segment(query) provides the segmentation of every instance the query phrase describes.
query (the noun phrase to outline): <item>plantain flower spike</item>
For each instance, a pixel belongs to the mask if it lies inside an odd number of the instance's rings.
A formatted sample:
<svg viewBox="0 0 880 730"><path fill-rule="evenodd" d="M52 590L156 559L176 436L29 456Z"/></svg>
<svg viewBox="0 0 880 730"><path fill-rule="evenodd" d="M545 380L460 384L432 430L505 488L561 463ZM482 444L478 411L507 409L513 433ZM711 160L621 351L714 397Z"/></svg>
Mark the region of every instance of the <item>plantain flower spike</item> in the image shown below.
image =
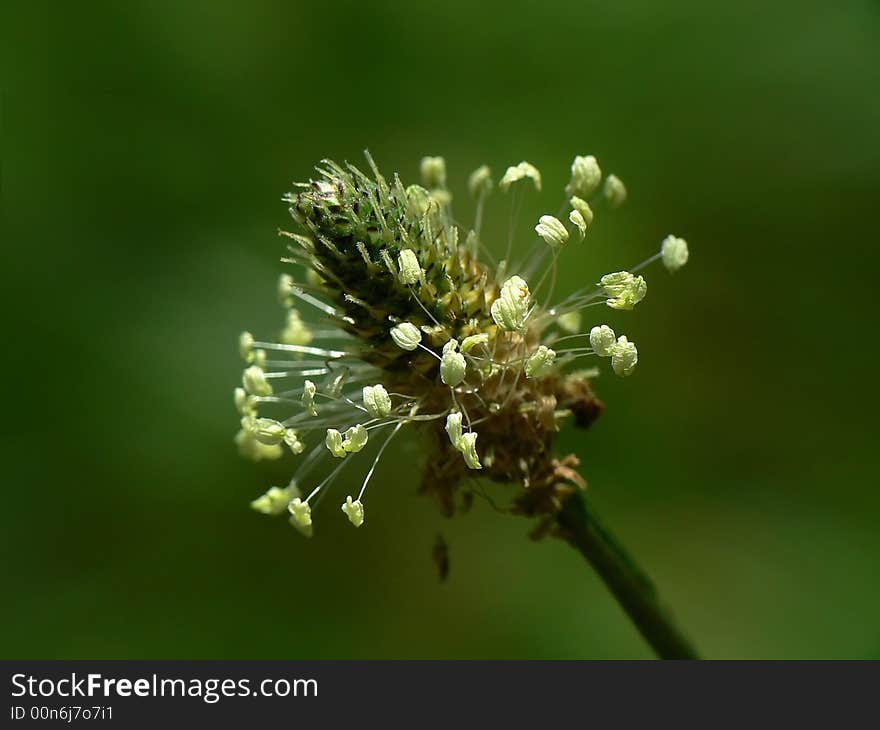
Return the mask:
<svg viewBox="0 0 880 730"><path fill-rule="evenodd" d="M521 189L510 199L490 199L493 182L489 166L480 166L466 179L467 190L475 201L473 220L463 226L451 213L446 162L439 156L426 156L406 174L383 174L368 154L365 167L321 160L311 178L298 183L285 198L295 229L285 233L289 266L268 295L283 306L273 339L242 332L237 343L245 368L233 397L239 425L233 441L242 457L255 462L278 461L272 469L291 467L287 487L273 486L250 502L254 511L271 516L289 515L290 526L307 536L313 534L312 514L343 468L363 480L359 491L335 502L355 527L364 526L364 496L384 454L397 454L404 438L426 450L425 458L411 460L422 492L434 498L446 516L466 507L476 489L472 477L481 476L510 491L497 509L539 520L539 534L560 534L557 513L569 493L583 487L573 458L558 453L557 433L566 425L588 428L605 407L593 393L594 363L624 378L632 374L639 360L635 344L606 324L588 320L596 305L630 311L646 297L647 283L636 271L656 260L673 273L688 261L687 242L672 235L664 239L659 253L631 270L603 275L597 287L588 285L601 272L592 272L577 291L556 293L559 266L578 276L586 262L566 244L572 234L582 239L598 224L591 205L615 208L627 197L623 184L614 175L604 176L594 156L575 156L564 196L571 206L559 217L542 215L534 229L541 241L525 235L532 226L516 222ZM497 185L505 192L516 186L542 191L541 174L533 164L522 162L507 168ZM500 216L483 215L489 201L511 209L512 234L491 228ZM515 257L502 253L509 240L532 243ZM397 490L404 484L377 482L374 488ZM306 495L298 490L307 478L312 488ZM563 176L568 168L564 160L555 173Z"/></svg>

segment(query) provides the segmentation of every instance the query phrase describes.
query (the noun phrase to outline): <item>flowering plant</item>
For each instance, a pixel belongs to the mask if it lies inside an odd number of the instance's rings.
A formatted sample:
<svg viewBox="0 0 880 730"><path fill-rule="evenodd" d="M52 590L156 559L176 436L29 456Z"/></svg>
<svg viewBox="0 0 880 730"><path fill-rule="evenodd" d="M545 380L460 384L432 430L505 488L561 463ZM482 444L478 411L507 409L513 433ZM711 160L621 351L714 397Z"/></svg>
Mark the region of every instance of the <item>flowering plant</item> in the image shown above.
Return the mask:
<svg viewBox="0 0 880 730"><path fill-rule="evenodd" d="M428 449L421 485L447 515L468 506L479 487L474 475L513 486L506 511L536 519L533 536L556 535L577 546L597 569L661 654L686 654L684 638L665 652L626 602L635 598L657 605L631 582L645 581L603 528L593 535L598 523L579 493L585 487L575 455L561 457L554 452L554 436L567 421L588 428L604 409L590 386L599 369L582 367L587 358L607 359L616 376L631 376L639 360L636 344L599 321L587 330L581 326L582 313L598 306L630 311L646 297L647 283L639 271L658 258L673 273L687 263L688 247L682 238L667 236L654 256L635 267L602 275L595 284L554 301L557 262L573 239L585 239L600 212L620 207L628 194L619 177L603 174L594 156L575 156L562 210L541 216L534 228L537 238L525 261L511 265L512 224L506 255L497 261L481 237L483 209L495 183L486 165L469 175L468 188L476 203L475 222L466 229L454 219L443 157L425 157L421 163L421 185L405 186L397 175L385 179L367 153L370 176L354 166L322 161L316 179L299 185L285 197L298 231L281 233L290 240L287 263L301 266L305 276L281 275L277 294L286 311L286 323L277 340L258 340L245 331L238 342L246 366L234 399L242 422L235 440L242 455L255 461L280 458L286 448L302 457L288 485L274 486L252 503L254 510L271 515L288 514L291 524L304 535L313 535L313 510L329 492L335 477L375 440L379 443L356 495L346 495L339 508L356 528L366 524L366 491L380 459L403 428L420 431ZM514 197L513 208L529 187L541 191L541 172L528 162L508 167L497 186ZM308 323L295 304L318 314L315 324ZM664 629L677 635L671 623L663 617Z"/></svg>

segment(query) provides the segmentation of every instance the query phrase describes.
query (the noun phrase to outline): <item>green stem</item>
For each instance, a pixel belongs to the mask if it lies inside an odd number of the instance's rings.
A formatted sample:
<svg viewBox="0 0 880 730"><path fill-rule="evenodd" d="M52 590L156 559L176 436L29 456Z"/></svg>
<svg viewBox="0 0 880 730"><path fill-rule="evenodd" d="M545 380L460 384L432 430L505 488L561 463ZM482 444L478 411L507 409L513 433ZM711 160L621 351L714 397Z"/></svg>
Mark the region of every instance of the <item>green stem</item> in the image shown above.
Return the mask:
<svg viewBox="0 0 880 730"><path fill-rule="evenodd" d="M645 639L661 659L699 659L692 644L676 625L672 617L661 604L654 585L616 541L609 531L602 524L587 502L578 492L568 497L557 517L562 537L580 552L597 572Z"/></svg>

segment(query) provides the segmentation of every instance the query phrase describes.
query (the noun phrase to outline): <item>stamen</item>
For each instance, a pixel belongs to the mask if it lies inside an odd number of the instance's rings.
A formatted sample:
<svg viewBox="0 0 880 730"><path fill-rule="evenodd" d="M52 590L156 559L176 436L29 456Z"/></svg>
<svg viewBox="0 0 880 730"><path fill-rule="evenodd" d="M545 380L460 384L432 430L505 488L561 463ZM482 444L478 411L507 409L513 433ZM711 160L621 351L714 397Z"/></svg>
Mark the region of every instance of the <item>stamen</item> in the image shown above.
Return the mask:
<svg viewBox="0 0 880 730"><path fill-rule="evenodd" d="M404 422L399 422L395 428L382 445L379 450L373 462L371 467L366 476L358 495L357 500L361 500L367 486L374 472L379 461L388 445L400 429L404 424Z"/></svg>
<svg viewBox="0 0 880 730"><path fill-rule="evenodd" d="M333 350L314 347L303 345L292 345L280 343L268 342L254 342L254 346L264 349L315 355L321 356L326 358L333 359L344 357L350 353L342 350Z"/></svg>

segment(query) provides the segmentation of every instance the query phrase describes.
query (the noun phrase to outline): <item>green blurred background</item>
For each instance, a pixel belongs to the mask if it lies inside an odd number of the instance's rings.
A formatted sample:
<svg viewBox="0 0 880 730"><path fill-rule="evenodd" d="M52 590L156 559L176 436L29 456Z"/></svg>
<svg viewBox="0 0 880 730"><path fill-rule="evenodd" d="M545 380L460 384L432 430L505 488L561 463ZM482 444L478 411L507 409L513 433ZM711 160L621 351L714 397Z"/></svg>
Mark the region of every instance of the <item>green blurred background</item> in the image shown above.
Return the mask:
<svg viewBox="0 0 880 730"><path fill-rule="evenodd" d="M238 426L230 395L241 374L235 339L243 327L268 335L281 324L274 289L283 247L274 231L288 222L280 196L322 156L357 160L368 146L382 167L414 181L422 154L445 154L462 219L471 216L463 185L469 172L484 161L497 172L524 158L543 170L546 193L528 199L519 228L525 235L539 213L556 209L573 155L591 153L626 182L631 196L623 210L603 218L587 243L568 247L559 288L563 293L647 256L670 231L691 242L691 264L677 276L649 271L650 296L635 313L607 318L638 341L642 362L631 380L602 377L595 385L610 408L590 433L564 432L559 447L581 456L594 503L650 573L705 655L718 658L880 657L880 544L875 372L877 213L880 196L880 14L876 3L539 2L165 2L4 4L2 193L7 420L2 445L3 657L641 658L648 649L581 558L559 542L531 543L527 521L497 515L479 501L472 513L449 522L415 492L419 444L411 440L383 462L370 490L367 525L355 532L329 501L311 541L247 508L248 501L289 473L291 465L240 462L230 439ZM429 550L441 530L451 546L451 579L438 583ZM503 239L508 200L495 194L488 229ZM359 477L352 471L335 488L343 496Z"/></svg>

